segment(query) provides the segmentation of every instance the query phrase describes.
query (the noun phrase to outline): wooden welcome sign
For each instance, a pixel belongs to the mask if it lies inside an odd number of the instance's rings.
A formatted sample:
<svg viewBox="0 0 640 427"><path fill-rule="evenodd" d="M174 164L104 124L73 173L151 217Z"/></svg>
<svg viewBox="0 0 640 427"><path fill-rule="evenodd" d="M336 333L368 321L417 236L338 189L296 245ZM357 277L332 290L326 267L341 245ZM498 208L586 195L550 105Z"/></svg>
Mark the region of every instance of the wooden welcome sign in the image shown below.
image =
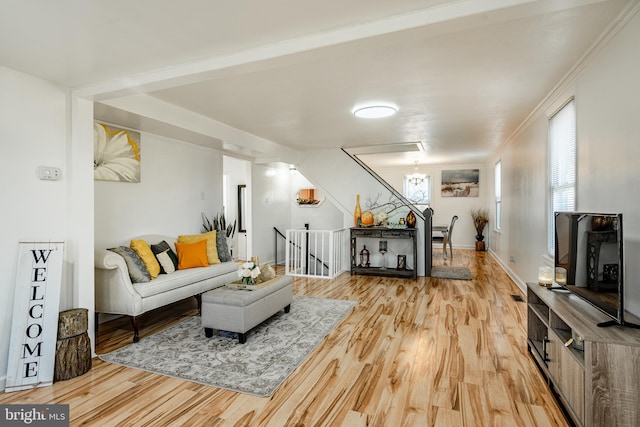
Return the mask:
<svg viewBox="0 0 640 427"><path fill-rule="evenodd" d="M19 249L10 345L5 392L15 391L50 385L53 381L58 323L59 303L63 258L63 242L19 242Z"/></svg>

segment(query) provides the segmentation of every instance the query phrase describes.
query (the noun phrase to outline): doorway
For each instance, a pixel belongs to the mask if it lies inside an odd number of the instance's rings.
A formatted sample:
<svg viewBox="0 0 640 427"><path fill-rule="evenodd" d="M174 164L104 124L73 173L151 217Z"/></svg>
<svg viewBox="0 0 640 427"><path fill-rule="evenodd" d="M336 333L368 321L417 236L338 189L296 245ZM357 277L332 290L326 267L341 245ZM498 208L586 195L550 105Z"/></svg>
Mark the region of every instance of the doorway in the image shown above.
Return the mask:
<svg viewBox="0 0 640 427"><path fill-rule="evenodd" d="M252 228L251 195L251 163L250 161L229 156L223 156L223 197L224 211L228 222L236 221L236 231L232 239L232 255L234 260L246 260L251 252L251 232Z"/></svg>

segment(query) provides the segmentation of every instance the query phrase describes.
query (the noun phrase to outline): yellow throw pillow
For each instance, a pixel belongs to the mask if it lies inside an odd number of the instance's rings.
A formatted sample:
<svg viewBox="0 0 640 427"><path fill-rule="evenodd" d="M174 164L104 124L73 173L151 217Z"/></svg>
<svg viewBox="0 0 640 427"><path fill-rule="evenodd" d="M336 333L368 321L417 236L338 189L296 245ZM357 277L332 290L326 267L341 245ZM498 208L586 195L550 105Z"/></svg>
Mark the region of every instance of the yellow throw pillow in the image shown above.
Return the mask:
<svg viewBox="0 0 640 427"><path fill-rule="evenodd" d="M184 235L178 236L178 242L183 243L192 243L203 240L207 240L206 250L208 262L210 264L216 264L221 263L218 255L216 243L216 230L202 234L192 235Z"/></svg>
<svg viewBox="0 0 640 427"><path fill-rule="evenodd" d="M207 239L192 243L183 243L177 242L175 243L178 259L178 270L200 267L207 267L209 266L206 249L207 245Z"/></svg>
<svg viewBox="0 0 640 427"><path fill-rule="evenodd" d="M147 268L149 272L151 279L155 279L159 275L160 271L160 266L148 243L143 240L131 240L130 244L130 248L135 251L138 256L140 257Z"/></svg>

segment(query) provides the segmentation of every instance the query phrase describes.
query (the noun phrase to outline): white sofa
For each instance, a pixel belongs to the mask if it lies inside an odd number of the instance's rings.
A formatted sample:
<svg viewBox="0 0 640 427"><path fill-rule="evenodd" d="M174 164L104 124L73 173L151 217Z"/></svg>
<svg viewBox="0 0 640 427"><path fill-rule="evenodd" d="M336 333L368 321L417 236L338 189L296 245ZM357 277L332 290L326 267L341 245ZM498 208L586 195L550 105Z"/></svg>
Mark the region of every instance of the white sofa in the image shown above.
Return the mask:
<svg viewBox="0 0 640 427"><path fill-rule="evenodd" d="M134 333L133 342L139 341L138 316L149 311L192 296L196 297L199 309L201 305L200 295L205 292L220 287L237 279L237 265L232 261L213 265L176 271L170 274L160 274L157 278L145 283L132 283L123 257L111 251L104 249L96 249L95 254L95 314L102 313L117 314L130 316ZM175 250L176 237L157 235L147 235L134 238L144 240L150 244L156 244L164 240Z"/></svg>

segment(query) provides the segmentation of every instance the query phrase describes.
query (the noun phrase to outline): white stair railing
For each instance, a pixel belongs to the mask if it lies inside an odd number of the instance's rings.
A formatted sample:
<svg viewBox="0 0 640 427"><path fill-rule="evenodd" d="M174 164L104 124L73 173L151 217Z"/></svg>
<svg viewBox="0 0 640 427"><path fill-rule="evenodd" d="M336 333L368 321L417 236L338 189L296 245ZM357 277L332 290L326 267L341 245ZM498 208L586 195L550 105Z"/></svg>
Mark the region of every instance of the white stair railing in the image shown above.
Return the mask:
<svg viewBox="0 0 640 427"><path fill-rule="evenodd" d="M285 274L296 276L332 279L345 271L346 259L345 253L346 247L346 229L330 230L309 230L303 229L290 229L286 231Z"/></svg>

